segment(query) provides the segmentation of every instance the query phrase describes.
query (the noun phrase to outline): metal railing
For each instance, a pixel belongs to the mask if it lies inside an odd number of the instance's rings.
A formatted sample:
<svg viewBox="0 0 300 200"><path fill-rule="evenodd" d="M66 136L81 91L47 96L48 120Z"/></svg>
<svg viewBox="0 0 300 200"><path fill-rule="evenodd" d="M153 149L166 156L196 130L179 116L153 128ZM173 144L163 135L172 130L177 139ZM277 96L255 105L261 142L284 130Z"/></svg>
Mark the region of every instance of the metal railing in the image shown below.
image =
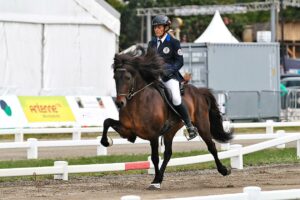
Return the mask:
<svg viewBox="0 0 300 200"><path fill-rule="evenodd" d="M287 121L295 121L300 120L300 89L289 89L287 94L282 96L281 97L281 119Z"/></svg>

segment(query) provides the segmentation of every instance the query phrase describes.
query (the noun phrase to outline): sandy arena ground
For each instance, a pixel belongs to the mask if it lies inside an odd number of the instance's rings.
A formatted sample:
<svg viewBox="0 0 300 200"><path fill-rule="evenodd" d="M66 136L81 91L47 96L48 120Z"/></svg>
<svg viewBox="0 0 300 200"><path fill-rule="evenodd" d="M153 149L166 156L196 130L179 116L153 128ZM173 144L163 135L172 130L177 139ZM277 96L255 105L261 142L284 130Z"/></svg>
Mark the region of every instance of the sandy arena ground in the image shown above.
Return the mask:
<svg viewBox="0 0 300 200"><path fill-rule="evenodd" d="M242 188L248 186L260 186L264 190L293 189L300 189L300 164L295 165L276 165L270 166L252 167L241 170L233 170L231 176L223 177L214 170L203 170L173 173L166 173L165 180L162 185L162 189L157 191L152 191L146 190L153 177L152 175L119 175L99 177L90 177L84 176L75 178L70 177L69 182L57 181L24 181L0 183L0 199L11 200L21 200L26 199L37 200L41 199L60 200L72 199L73 200L86 200L119 199L125 195L139 195L143 200L148 199L156 199L180 197L184 197L230 193L237 193L242 192Z"/></svg>
<svg viewBox="0 0 300 200"><path fill-rule="evenodd" d="M221 176L216 170L203 170L173 173L166 173L164 181L162 185L162 189L158 191L150 191L146 189L149 185L153 178L153 175L109 175L101 177L79 176L70 176L68 182L49 180L41 181L38 176L36 181L26 181L0 182L0 199L11 200L22 200L24 199L41 200L39 199L62 200L70 199L75 200L86 200L119 199L125 195L137 195L142 197L142 199L156 199L182 197L220 194L231 193L237 193L242 192L243 187L250 186L260 186L264 190L291 189L300 189L300 164L288 165L278 165L255 167L246 168L243 170L233 170L231 175L226 177ZM96 147L84 147L76 148L39 148L39 158L58 158L87 156L96 156ZM135 145L116 145L108 149L109 154L140 153L149 153L150 149L149 145L133 144ZM19 150L0 150L0 160L21 159L26 159L26 149ZM203 143L193 142L187 142L185 143L175 143L173 147L174 151L187 151L207 148ZM292 142L289 146L296 146ZM243 145L249 145L244 143Z"/></svg>

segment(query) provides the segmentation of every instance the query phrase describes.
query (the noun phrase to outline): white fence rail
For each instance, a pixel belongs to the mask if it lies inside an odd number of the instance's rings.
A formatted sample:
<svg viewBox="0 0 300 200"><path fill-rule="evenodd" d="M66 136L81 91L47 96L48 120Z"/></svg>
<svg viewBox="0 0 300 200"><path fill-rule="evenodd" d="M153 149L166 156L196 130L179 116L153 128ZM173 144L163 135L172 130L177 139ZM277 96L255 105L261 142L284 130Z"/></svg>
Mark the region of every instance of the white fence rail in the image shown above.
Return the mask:
<svg viewBox="0 0 300 200"><path fill-rule="evenodd" d="M0 143L0 149L27 149L27 159L38 159L38 152L39 148L54 147L64 147L93 146L97 147L95 149L96 155L107 155L107 148L100 144L101 135L95 139L91 140L67 140L45 141L39 141L34 138L30 138L25 142L10 142ZM282 133L270 134L245 134L235 135L233 140L245 140L266 139L270 139L279 138L290 135L294 135L298 133L288 133L280 132ZM112 141L116 145L133 144L124 139L117 138ZM187 142L187 139L183 136L176 136L173 141L174 143L183 142ZM149 141L138 138L137 139L134 144L149 144ZM222 150L226 150L230 149L230 143L224 145L224 147L221 146ZM202 141L201 137L198 137L188 142L197 142ZM162 153L164 150L164 146L160 146Z"/></svg>
<svg viewBox="0 0 300 200"><path fill-rule="evenodd" d="M0 169L0 177L14 176L18 176L50 174L56 174L55 178L58 179L68 180L68 174L71 173L98 172L113 171L117 171L139 169L148 169L148 173L153 173L153 164L149 161L134 162L124 163L101 164L85 165L74 165L68 166L68 163L64 161L55 162L53 167L20 168L4 169ZM227 151L221 152L219 154L220 159L230 158L232 168L243 169L243 155L261 150L282 144L288 143L293 141L297 141L297 157L300 158L300 134L293 134L263 142L245 147L243 147L240 145L236 146L232 146L232 149ZM207 154L205 155L193 156L182 158L174 158L170 160L168 166L174 166L185 165L190 164L201 163L214 160L211 154Z"/></svg>
<svg viewBox="0 0 300 200"><path fill-rule="evenodd" d="M81 138L81 134L84 133L102 133L103 127L83 127L75 125L74 127L62 128L52 127L54 128L39 128L35 127L31 128L26 128L4 129L0 129L0 135L15 135L15 141L18 142L22 142L24 139L24 135L27 134L51 134L68 133L72 133L72 139L75 140L80 140ZM225 129L236 128L264 128L266 129L266 133L269 134L274 133L274 128L277 127L298 127L300 126L300 122L275 122L272 120L267 120L266 122L248 123L232 123L229 121L224 121L223 124ZM110 127L109 131L114 131ZM45 126L47 125L46 123ZM51 124L54 125L56 124ZM182 131L184 130L179 130Z"/></svg>
<svg viewBox="0 0 300 200"><path fill-rule="evenodd" d="M81 138L81 134L84 133L101 133L103 129L102 127L78 127L64 128L60 128L55 127L51 128L26 128L6 129L0 129L0 135L15 135L15 142L22 142L24 139L24 135L27 134L57 134L68 133L72 133L72 139L75 140L80 140Z"/></svg>
<svg viewBox="0 0 300 200"><path fill-rule="evenodd" d="M281 190L267 191L261 191L261 187L249 186L251 187L246 187L243 189L243 193L230 194L216 195L203 196L187 197L181 198L161 199L164 200L282 200L299 199L300 197L300 189ZM131 199L126 199L129 200Z"/></svg>

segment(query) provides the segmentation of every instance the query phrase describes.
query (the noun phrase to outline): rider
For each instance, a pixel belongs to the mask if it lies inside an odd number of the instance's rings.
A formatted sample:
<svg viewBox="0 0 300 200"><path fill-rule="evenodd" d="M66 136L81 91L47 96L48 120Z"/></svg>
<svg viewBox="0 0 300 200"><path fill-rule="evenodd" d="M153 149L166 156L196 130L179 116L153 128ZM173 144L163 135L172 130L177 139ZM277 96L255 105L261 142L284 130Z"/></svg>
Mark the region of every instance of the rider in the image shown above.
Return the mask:
<svg viewBox="0 0 300 200"><path fill-rule="evenodd" d="M183 56L181 47L179 41L168 34L171 22L167 16L159 15L154 17L152 21L152 25L155 33L155 37L148 43L148 48L152 48L156 49L157 53L162 57L165 63L165 73L162 78L162 81L166 88L170 90L172 98L172 102L176 110L181 116L186 126L188 133L189 133L188 140L192 139L196 137L198 133L197 128L192 125L187 108L182 100L180 92L180 86L179 82L184 81L179 71L183 64Z"/></svg>

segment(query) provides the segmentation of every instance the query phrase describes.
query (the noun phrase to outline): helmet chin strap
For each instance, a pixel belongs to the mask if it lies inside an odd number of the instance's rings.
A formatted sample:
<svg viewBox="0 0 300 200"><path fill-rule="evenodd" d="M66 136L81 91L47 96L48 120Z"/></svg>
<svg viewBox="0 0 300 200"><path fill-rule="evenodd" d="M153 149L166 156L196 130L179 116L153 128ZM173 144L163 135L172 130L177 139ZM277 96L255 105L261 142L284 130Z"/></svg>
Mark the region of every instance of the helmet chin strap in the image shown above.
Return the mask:
<svg viewBox="0 0 300 200"><path fill-rule="evenodd" d="M160 39L164 37L167 33L166 30L163 35L159 36Z"/></svg>

